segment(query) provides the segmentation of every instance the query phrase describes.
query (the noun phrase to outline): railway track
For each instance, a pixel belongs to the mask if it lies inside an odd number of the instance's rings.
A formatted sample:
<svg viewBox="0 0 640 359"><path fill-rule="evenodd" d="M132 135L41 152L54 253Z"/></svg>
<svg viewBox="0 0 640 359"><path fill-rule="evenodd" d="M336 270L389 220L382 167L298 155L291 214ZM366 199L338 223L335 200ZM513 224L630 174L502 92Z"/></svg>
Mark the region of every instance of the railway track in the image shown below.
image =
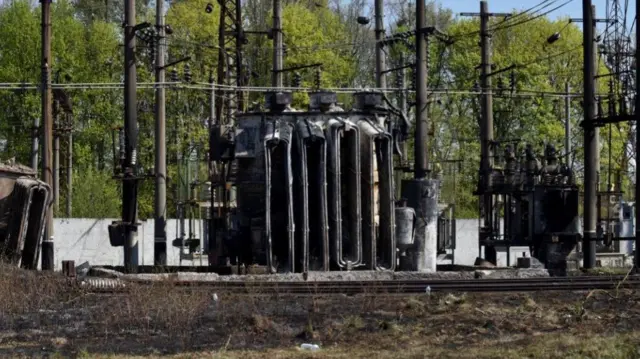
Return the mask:
<svg viewBox="0 0 640 359"><path fill-rule="evenodd" d="M415 294L429 292L515 292L538 291L574 291L600 289L604 290L640 288L640 276L583 276L579 277L565 277L510 279L441 280L399 280L377 281L316 281L312 282L222 281L159 281L135 281L91 278L79 283L86 291L98 293L124 293L137 288L155 286L169 286L176 289L188 291L203 291L230 292L237 294L291 294L298 295L343 294L351 295L360 294Z"/></svg>

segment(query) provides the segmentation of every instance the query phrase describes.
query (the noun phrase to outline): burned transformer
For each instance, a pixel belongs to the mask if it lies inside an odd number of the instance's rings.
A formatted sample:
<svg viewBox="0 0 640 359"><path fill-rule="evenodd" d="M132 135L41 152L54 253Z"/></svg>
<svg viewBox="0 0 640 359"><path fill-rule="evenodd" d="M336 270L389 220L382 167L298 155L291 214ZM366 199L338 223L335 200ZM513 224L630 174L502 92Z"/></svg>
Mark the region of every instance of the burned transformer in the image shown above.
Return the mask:
<svg viewBox="0 0 640 359"><path fill-rule="evenodd" d="M266 95L267 110L236 114L235 148L238 231L228 246L231 263L265 266L268 273L363 269L378 270L395 270L396 258L392 138L387 129L388 114L382 104L382 95L374 92L356 93L354 110L345 111L337 105L336 93L318 91L310 95L311 101L308 111L299 111L291 108L292 97L290 93L270 93Z"/></svg>
<svg viewBox="0 0 640 359"><path fill-rule="evenodd" d="M12 265L28 269L37 269L46 215L53 201L50 186L36 178L36 171L28 167L12 163L0 164L0 240L2 260Z"/></svg>
<svg viewBox="0 0 640 359"><path fill-rule="evenodd" d="M530 246L531 256L536 258L550 270L562 272L566 269L568 258L581 238L579 211L579 190L574 182L573 173L567 166L559 161L554 145L546 144L543 164L539 161L531 145L526 146L520 162L516 156L517 142L503 147L502 167L497 166L492 169L488 189L492 205L491 222L481 227L480 245L485 247L485 258L495 264L497 260L497 252L502 249L506 250L508 266L511 261L509 248L517 246Z"/></svg>

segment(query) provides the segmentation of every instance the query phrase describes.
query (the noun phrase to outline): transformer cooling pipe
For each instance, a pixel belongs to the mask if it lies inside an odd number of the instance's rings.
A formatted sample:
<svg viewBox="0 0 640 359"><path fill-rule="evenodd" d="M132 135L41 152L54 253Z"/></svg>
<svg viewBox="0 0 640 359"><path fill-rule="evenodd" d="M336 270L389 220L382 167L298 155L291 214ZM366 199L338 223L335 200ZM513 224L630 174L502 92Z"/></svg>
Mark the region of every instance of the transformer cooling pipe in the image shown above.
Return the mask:
<svg viewBox="0 0 640 359"><path fill-rule="evenodd" d="M329 213L329 231L332 263L340 269L350 270L358 266L362 263L363 252L361 226L361 209L360 130L353 122L335 117L327 121L326 127L328 146L328 193Z"/></svg>
<svg viewBox="0 0 640 359"><path fill-rule="evenodd" d="M369 269L382 270L395 270L396 262L396 255L393 190L392 136L380 126L377 119L373 120L366 117L361 117L356 121L361 132L360 143L361 154L362 202L363 220L362 218L364 260ZM376 179L380 187L375 187Z"/></svg>
<svg viewBox="0 0 640 359"><path fill-rule="evenodd" d="M296 217L297 229L296 233L297 241L297 259L301 266L301 271L305 273L311 270L329 271L329 257L326 168L326 141L321 125L307 118L296 121L294 142L297 149L295 167L297 189L296 194L297 200Z"/></svg>
<svg viewBox="0 0 640 359"><path fill-rule="evenodd" d="M274 274L277 270L277 266L274 262L274 257L279 261L284 261L284 271L293 273L295 260L295 233L293 199L293 184L291 151L293 127L290 123L278 120L273 120L266 123L266 132L264 140L265 161L266 209L265 217L266 253L266 263L269 271Z"/></svg>

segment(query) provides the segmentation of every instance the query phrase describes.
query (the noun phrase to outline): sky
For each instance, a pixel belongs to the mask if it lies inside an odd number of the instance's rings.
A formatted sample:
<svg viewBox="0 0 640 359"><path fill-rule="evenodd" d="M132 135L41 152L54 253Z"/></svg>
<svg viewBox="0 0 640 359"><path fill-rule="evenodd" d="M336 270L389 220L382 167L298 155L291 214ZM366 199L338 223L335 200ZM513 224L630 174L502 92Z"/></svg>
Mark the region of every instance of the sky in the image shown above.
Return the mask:
<svg viewBox="0 0 640 359"><path fill-rule="evenodd" d="M546 2L552 4L536 13L543 13L553 9L569 1L567 4L552 12L548 15L552 20L561 17L582 18L582 0L552 0ZM512 12L513 10L520 11L533 7L544 0L488 0L488 7L490 12ZM457 17L460 12L479 12L480 8L480 0L437 0L436 2L447 8L451 9ZM596 7L596 17L603 20L606 16L607 0L592 0L592 4ZM629 3L627 19L627 26L633 23L635 13L635 1L618 0L622 7L625 1ZM598 28L604 27L604 24L599 24Z"/></svg>

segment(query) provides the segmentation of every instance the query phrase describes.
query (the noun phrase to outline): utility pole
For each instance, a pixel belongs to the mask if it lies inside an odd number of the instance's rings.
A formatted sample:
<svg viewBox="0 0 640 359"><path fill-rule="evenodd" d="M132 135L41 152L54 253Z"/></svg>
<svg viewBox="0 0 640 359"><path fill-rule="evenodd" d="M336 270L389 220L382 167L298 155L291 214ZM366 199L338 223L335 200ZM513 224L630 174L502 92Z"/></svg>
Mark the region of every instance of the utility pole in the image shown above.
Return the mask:
<svg viewBox="0 0 640 359"><path fill-rule="evenodd" d="M407 116L408 116L407 109L408 106L407 101L407 92L405 88L406 84L406 76L405 59L403 54L400 54L400 58L398 66L401 70L398 71L396 75L397 76L396 87L399 89L397 93L397 104L401 112ZM408 147L407 144L408 139L404 138L404 134L402 134L402 140L400 144L401 155L400 153L401 161L400 166L405 167L407 160ZM397 198L401 198L402 194L401 187L404 176L404 169L396 171L395 181ZM404 132L409 130L401 127L396 130Z"/></svg>
<svg viewBox="0 0 640 359"><path fill-rule="evenodd" d="M480 18L481 76L481 119L480 123L481 153L480 173L481 177L480 190L482 194L483 224L480 233L479 239L481 243L490 238L494 235L496 229L493 225L494 213L494 208L493 197L490 191L491 185L491 173L493 166L493 157L492 144L494 140L493 127L493 103L491 83L492 62L491 57L491 36L488 25L490 17L501 16L507 16L510 14L500 13L489 13L488 9L488 5L486 1L480 1L480 13L462 13L461 16L479 16ZM485 258L490 262L497 264L497 253L495 247L491 246L485 246Z"/></svg>
<svg viewBox="0 0 640 359"><path fill-rule="evenodd" d="M417 218L415 230L415 243L410 252L412 254L403 260L410 263L403 263L401 259L400 268L423 272L435 272L437 261L437 221L438 213L437 206L439 195L439 180L429 178L428 134L427 99L427 66L428 36L433 29L426 29L425 10L425 0L417 0L416 5L416 61L415 65L416 83L416 111L415 148L414 179L402 181L402 197L408 200L408 206L415 210Z"/></svg>
<svg viewBox="0 0 640 359"><path fill-rule="evenodd" d="M38 171L39 158L38 157L39 147L40 127L39 129L40 124L40 120L39 116L34 116L33 123L32 141L31 158L31 166L37 173Z"/></svg>
<svg viewBox="0 0 640 359"><path fill-rule="evenodd" d="M595 97L594 44L595 40L594 35L594 11L591 0L583 0L584 69L583 73L584 89L584 163L585 167L584 192L584 219L583 242L583 267L589 269L595 267L596 240L596 227L597 165L594 160L597 155L598 150L596 131L594 124L595 116Z"/></svg>
<svg viewBox="0 0 640 359"><path fill-rule="evenodd" d="M124 110L125 158L122 164L123 182L122 223L124 231L124 263L126 272L137 272L138 259L136 234L137 228L137 180L136 176L137 156L137 100L136 91L137 81L135 53L136 42L135 37L135 0L125 0L125 39L124 53L125 59Z"/></svg>
<svg viewBox="0 0 640 359"><path fill-rule="evenodd" d="M272 31L274 44L273 63L272 86L280 89L283 85L282 68L283 70L283 38L281 22L282 16L282 11L281 0L273 0L273 26Z"/></svg>
<svg viewBox="0 0 640 359"><path fill-rule="evenodd" d="M427 89L428 77L427 63L428 37L421 32L426 27L425 10L425 0L418 0L416 3L416 83L416 122L414 152L415 150L414 177L417 180L421 180L426 179L429 169L429 154L427 148L428 134Z"/></svg>
<svg viewBox="0 0 640 359"><path fill-rule="evenodd" d="M493 165L492 143L494 139L493 132L493 108L491 82L489 75L491 72L491 50L490 35L488 31L489 14L488 13L488 5L486 1L480 1L480 14L481 60L481 92L482 90L481 105L482 119L480 128L481 136L481 174L483 182L484 226L493 232L493 216L494 208L493 197L490 191L491 181L491 172ZM485 247L485 258L496 265L497 255L495 247Z"/></svg>
<svg viewBox="0 0 640 359"><path fill-rule="evenodd" d="M216 242L215 210L216 192L218 189L214 180L216 172L215 153L217 144L214 129L216 125L216 108L215 87L213 74L211 74L209 81L211 85L210 96L210 112L208 124L209 136L209 147L208 170L210 181L210 187L211 191L209 199L210 201L210 206L208 209L208 229L207 233L208 237L208 245L207 249L208 253L208 261L210 266L218 263L218 246Z"/></svg>
<svg viewBox="0 0 640 359"><path fill-rule="evenodd" d="M570 105L570 85L568 81L565 84L565 92L566 94L564 103L565 117L565 162L568 167L572 167L572 159L570 137L571 130Z"/></svg>
<svg viewBox="0 0 640 359"><path fill-rule="evenodd" d="M638 155L638 149L640 149L640 123L636 121L635 126L636 132L635 147L636 151L635 158L636 167L635 174L635 201L636 205L635 212L635 245L634 264L636 272L640 269L640 210L637 205L640 201L640 171L637 169L640 168L639 162L640 158ZM636 87L635 105L634 114L636 118L640 113L640 92L640 71L636 70L635 73L636 79L635 83ZM636 63L640 63L640 47L637 45L640 44L640 32L636 30L636 42L635 57ZM636 0L636 24L640 19L640 0Z"/></svg>
<svg viewBox="0 0 640 359"><path fill-rule="evenodd" d="M374 6L375 26L376 52L376 87L380 89L386 88L386 76L385 72L386 68L385 59L383 49L382 41L385 33L383 21L383 14L384 10L383 5L383 0L375 0Z"/></svg>
<svg viewBox="0 0 640 359"><path fill-rule="evenodd" d="M165 106L165 91L164 87L165 77L164 61L165 55L165 34L163 0L156 0L156 46L155 77L156 81L155 112L156 117L155 122L155 191L154 226L154 265L166 265L167 263L166 204L166 177L167 173L166 152L166 129Z"/></svg>
<svg viewBox="0 0 640 359"><path fill-rule="evenodd" d="M45 183L51 188L53 184L52 171L52 153L53 131L52 104L51 75L51 0L41 0L42 8L42 19L41 23L42 29L42 84L41 88L42 112L43 125L44 129L43 136L44 150L42 163L43 167L42 176ZM46 212L44 235L42 243L42 261L41 266L42 270L53 270L54 266L53 219L53 211L49 207Z"/></svg>
<svg viewBox="0 0 640 359"><path fill-rule="evenodd" d="M59 121L61 104L57 101L54 101L54 113L53 117L54 121L54 132L53 130L54 141L53 150L54 148L53 167L53 184L54 200L55 210L59 212L60 182L60 129L61 127Z"/></svg>
<svg viewBox="0 0 640 359"><path fill-rule="evenodd" d="M68 137L68 146L67 173L67 186L66 209L66 214L67 218L72 218L72 202L73 184L73 180L72 176L73 174L72 170L73 162L73 130L72 132L73 124L73 119L71 114L67 114L68 124L69 128Z"/></svg>

